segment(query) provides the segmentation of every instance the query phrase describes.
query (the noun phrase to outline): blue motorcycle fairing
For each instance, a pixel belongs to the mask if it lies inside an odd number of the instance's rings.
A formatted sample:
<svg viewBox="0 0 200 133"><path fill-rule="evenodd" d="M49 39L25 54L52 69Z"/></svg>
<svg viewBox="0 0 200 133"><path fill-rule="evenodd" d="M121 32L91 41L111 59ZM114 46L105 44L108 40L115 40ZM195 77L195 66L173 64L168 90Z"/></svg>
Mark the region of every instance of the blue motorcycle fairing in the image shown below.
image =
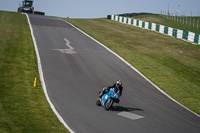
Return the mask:
<svg viewBox="0 0 200 133"><path fill-rule="evenodd" d="M100 102L102 102L102 106L105 107L105 105L106 101L110 98L112 98L116 101L119 101L120 96L118 92L116 94L115 89L116 88L111 88L109 92L109 93L104 94L102 97L102 101Z"/></svg>

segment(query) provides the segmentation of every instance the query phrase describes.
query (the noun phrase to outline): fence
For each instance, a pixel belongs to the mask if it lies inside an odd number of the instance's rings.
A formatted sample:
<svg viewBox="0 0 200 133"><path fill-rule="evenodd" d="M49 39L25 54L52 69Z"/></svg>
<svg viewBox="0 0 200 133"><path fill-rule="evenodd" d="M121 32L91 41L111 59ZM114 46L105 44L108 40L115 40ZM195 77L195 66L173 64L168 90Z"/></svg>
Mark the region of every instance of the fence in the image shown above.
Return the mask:
<svg viewBox="0 0 200 133"><path fill-rule="evenodd" d="M200 14L198 11L198 15L194 16L193 17L194 13L195 12L188 12L190 13L186 15L186 12L185 11L183 12L178 16L178 14L176 13L170 13L165 11L161 11L160 14L160 16L165 18L168 19L173 20L173 21L188 25L189 25L196 28L200 28Z"/></svg>
<svg viewBox="0 0 200 133"><path fill-rule="evenodd" d="M154 31L171 36L177 38L185 40L195 44L200 44L200 35L189 31L187 31L176 29L169 27L168 27L154 23L148 22L143 21L130 18L128 18L120 16L115 15L111 15L111 20L117 21L123 23L135 26L146 29Z"/></svg>

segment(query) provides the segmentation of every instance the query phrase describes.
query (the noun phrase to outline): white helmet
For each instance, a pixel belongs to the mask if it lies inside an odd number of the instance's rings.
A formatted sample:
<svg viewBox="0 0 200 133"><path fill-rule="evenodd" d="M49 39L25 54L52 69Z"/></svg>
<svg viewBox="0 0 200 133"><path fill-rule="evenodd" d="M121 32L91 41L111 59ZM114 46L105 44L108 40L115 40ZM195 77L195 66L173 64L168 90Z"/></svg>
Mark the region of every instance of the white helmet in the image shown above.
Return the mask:
<svg viewBox="0 0 200 133"><path fill-rule="evenodd" d="M118 88L122 86L122 81L120 80L119 79L116 83L116 85Z"/></svg>

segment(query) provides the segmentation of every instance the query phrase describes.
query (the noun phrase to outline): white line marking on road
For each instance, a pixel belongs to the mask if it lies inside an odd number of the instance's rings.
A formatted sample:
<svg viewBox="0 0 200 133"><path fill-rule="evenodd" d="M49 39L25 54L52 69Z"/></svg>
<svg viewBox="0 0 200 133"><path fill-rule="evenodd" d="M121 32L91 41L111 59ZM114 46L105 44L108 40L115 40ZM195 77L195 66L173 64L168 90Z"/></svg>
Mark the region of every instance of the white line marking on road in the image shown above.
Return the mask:
<svg viewBox="0 0 200 133"><path fill-rule="evenodd" d="M121 116L134 120L145 118L146 117L135 114L127 112L123 111L125 112L121 112L118 114L117 115Z"/></svg>
<svg viewBox="0 0 200 133"><path fill-rule="evenodd" d="M70 44L70 43L65 37L64 39L66 42L67 47L69 47L69 49L74 49Z"/></svg>
<svg viewBox="0 0 200 133"><path fill-rule="evenodd" d="M53 49L59 51L63 53L72 54L77 53L73 50L75 49L71 46L69 41L65 38L64 39L66 42L66 46L70 48L68 49Z"/></svg>
<svg viewBox="0 0 200 133"><path fill-rule="evenodd" d="M42 86L43 89L47 100L50 105L51 108L58 118L61 123L68 129L70 133L75 133L67 124L62 117L57 111L50 99L48 95L46 86L43 74L42 66L41 61L39 54L39 53L36 40L34 35L32 26L30 22L29 16L26 14L25 14L27 18L29 26L31 33L31 34L33 41L36 53L38 64L38 68L40 76L40 78Z"/></svg>

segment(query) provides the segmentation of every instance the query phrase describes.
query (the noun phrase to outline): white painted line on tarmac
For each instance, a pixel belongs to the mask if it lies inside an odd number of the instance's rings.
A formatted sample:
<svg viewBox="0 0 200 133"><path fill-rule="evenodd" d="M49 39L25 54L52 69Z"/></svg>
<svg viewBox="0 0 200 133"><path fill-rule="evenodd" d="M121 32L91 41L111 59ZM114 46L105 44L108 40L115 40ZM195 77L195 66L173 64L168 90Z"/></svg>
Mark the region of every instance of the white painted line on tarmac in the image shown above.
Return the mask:
<svg viewBox="0 0 200 133"><path fill-rule="evenodd" d="M128 118L134 120L145 118L146 117L135 114L127 112L123 111L125 112L121 112L118 114L116 115L122 116L126 118Z"/></svg>
<svg viewBox="0 0 200 133"><path fill-rule="evenodd" d="M57 111L50 99L48 94L47 91L47 90L43 74L42 66L41 61L39 54L39 53L36 40L34 35L32 26L30 22L29 16L26 14L25 14L27 18L29 26L31 33L31 34L33 41L34 45L37 58L38 64L38 68L40 76L40 78L43 90L45 94L47 100L50 105L51 108L56 115L60 122L68 129L70 133L75 133L67 124L62 117Z"/></svg>
<svg viewBox="0 0 200 133"><path fill-rule="evenodd" d="M66 46L70 48L68 49L74 49L70 44L70 43L65 37L64 39L66 42Z"/></svg>
<svg viewBox="0 0 200 133"><path fill-rule="evenodd" d="M70 54L72 54L77 53L73 50L75 49L71 46L69 41L65 38L64 39L66 42L66 46L70 49L53 49L59 51L63 53Z"/></svg>

